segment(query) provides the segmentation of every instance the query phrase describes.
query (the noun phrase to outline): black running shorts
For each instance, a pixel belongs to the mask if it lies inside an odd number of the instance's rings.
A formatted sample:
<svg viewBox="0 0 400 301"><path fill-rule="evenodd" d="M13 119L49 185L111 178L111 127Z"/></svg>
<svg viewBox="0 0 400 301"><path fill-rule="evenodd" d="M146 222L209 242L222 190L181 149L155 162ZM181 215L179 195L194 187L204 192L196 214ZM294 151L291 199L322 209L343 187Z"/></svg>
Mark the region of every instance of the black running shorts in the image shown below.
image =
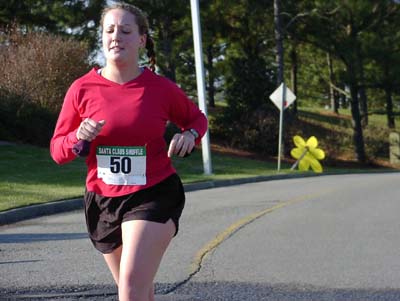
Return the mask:
<svg viewBox="0 0 400 301"><path fill-rule="evenodd" d="M146 220L161 223L166 223L170 218L174 222L176 229L175 236L179 228L179 221L185 202L184 190L180 178L176 173L161 182L153 186L128 195L116 197L105 197L92 192L86 192L84 197L86 222L90 239L97 250L105 254L110 253L122 244L122 237L121 226L122 222L132 220Z"/></svg>

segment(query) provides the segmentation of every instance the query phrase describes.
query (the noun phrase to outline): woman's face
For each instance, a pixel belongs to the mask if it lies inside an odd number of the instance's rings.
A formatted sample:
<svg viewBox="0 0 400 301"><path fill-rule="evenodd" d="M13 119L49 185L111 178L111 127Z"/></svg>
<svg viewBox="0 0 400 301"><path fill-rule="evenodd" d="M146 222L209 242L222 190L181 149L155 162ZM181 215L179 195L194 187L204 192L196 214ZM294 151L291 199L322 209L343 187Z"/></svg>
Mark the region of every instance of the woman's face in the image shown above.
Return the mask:
<svg viewBox="0 0 400 301"><path fill-rule="evenodd" d="M102 35L103 49L107 62L122 63L135 64L137 66L139 54L139 49L145 46L146 36L139 34L138 26L134 15L129 12L122 9L113 9L106 14L104 18Z"/></svg>

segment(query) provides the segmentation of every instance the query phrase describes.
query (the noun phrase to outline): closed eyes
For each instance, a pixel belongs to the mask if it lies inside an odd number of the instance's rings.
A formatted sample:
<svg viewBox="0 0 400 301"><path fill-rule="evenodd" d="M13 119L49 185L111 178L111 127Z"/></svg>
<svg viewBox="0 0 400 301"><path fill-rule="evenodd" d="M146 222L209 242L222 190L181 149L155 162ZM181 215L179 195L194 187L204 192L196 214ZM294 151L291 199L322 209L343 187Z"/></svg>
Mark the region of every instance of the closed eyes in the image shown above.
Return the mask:
<svg viewBox="0 0 400 301"><path fill-rule="evenodd" d="M131 32L132 31L122 30L120 31L124 34L130 34ZM106 30L106 33L113 33L114 32L113 28L112 30Z"/></svg>
<svg viewBox="0 0 400 301"><path fill-rule="evenodd" d="M124 34L129 34L133 31L131 29L124 27L121 29L121 32ZM106 28L105 31L107 33L113 33L115 29L115 27L114 26L110 26Z"/></svg>

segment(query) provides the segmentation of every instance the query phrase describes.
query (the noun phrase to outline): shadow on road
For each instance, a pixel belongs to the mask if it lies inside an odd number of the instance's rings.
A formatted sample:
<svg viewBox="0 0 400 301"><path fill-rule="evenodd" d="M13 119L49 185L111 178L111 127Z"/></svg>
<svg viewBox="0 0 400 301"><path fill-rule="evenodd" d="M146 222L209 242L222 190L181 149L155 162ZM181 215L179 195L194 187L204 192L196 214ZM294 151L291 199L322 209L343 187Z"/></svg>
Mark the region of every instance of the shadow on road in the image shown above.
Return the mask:
<svg viewBox="0 0 400 301"><path fill-rule="evenodd" d="M68 240L85 239L89 238L88 237L87 233L31 233L25 233L21 234L0 234L0 243L26 243L44 241Z"/></svg>
<svg viewBox="0 0 400 301"><path fill-rule="evenodd" d="M164 294L173 284L156 284L156 301L248 301L274 300L285 301L331 301L338 300L342 301L359 300L400 300L400 289L362 289L352 288L340 289L315 287L307 285L295 284L281 284L274 285L258 283L232 282L193 282L188 283L169 294ZM94 287L68 287L58 288L17 289L13 291L0 291L0 300L7 300L12 297L12 300L117 300L117 289L112 285L108 286Z"/></svg>

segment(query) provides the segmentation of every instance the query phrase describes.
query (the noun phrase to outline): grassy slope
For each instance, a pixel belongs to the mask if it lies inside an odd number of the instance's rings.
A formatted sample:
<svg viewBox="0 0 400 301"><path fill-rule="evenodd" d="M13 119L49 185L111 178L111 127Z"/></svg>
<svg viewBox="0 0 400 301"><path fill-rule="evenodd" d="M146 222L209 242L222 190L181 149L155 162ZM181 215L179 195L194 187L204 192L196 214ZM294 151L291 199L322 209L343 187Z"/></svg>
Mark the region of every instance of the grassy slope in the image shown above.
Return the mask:
<svg viewBox="0 0 400 301"><path fill-rule="evenodd" d="M83 196L84 186L86 166L82 159L78 159L62 166L55 164L50 157L47 149L24 145L0 146L0 155L2 159L0 163L0 211L16 207L74 197ZM223 154L213 153L212 159L214 175L204 177L201 150L197 150L189 157L184 159L180 158L174 158L174 165L185 183L216 179L226 179L271 174L276 173L276 164Z"/></svg>
<svg viewBox="0 0 400 301"><path fill-rule="evenodd" d="M0 146L0 155L2 159L0 163L0 210L21 206L29 204L82 195L83 191L84 176L86 168L82 160L77 160L64 166L57 166L51 159L47 149L32 146L22 145L14 146Z"/></svg>
<svg viewBox="0 0 400 301"><path fill-rule="evenodd" d="M352 136L353 134L351 116L348 110L341 110L339 115L334 114L327 110L319 109L304 108L299 110L299 119L301 132L305 139L314 134L320 141L320 146L327 152L327 159L324 163L332 166L341 163L356 164ZM389 167L389 132L399 130L400 126L400 116L396 116L396 129L388 129L386 125L386 117L382 114L369 114L369 124L363 130L366 153L371 164Z"/></svg>

